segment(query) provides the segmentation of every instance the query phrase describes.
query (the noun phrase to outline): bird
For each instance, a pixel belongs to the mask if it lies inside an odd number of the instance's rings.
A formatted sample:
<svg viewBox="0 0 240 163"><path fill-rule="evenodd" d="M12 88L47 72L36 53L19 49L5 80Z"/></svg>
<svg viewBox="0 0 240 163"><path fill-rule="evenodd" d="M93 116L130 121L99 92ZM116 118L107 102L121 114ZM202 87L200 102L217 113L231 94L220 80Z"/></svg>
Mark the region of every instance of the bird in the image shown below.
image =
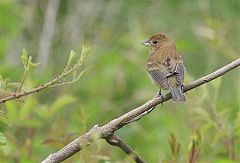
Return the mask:
<svg viewBox="0 0 240 163"><path fill-rule="evenodd" d="M186 97L184 96L183 89L183 85L185 70L186 72L185 67L181 56L177 53L176 46L175 42L170 39L167 35L162 32L161 32L154 34L147 40L141 43L143 45L149 48L149 55L147 65L147 70L152 81L152 83L159 87L160 89L157 95L157 97L162 97L161 90L162 89L166 90L170 90L170 92L172 96L172 100L174 103L177 102L184 102L186 101Z"/></svg>

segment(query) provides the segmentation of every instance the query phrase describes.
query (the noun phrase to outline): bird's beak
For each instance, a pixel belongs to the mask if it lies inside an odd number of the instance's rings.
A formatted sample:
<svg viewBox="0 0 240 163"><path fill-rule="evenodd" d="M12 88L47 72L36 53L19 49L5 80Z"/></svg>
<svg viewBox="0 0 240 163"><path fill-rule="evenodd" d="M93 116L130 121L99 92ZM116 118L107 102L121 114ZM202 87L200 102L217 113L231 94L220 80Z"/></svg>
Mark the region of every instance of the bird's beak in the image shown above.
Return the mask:
<svg viewBox="0 0 240 163"><path fill-rule="evenodd" d="M147 47L151 46L150 45L150 44L149 40L145 40L147 41L143 41L141 44Z"/></svg>

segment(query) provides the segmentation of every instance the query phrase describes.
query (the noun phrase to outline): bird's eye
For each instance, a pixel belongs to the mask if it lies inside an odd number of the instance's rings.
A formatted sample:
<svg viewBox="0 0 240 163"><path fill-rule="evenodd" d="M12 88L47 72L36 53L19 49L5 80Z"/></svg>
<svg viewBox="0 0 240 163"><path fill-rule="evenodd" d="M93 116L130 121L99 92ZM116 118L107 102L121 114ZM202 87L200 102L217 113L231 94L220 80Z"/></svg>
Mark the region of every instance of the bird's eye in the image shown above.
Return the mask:
<svg viewBox="0 0 240 163"><path fill-rule="evenodd" d="M157 41L153 41L153 44L157 44L159 42Z"/></svg>

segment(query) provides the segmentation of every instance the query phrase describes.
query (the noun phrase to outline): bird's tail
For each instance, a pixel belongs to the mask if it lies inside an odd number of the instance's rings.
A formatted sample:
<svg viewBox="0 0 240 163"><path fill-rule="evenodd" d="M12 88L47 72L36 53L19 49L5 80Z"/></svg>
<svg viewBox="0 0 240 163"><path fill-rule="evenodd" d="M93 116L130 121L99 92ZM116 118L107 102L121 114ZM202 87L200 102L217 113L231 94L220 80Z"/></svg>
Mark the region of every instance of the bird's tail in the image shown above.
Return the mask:
<svg viewBox="0 0 240 163"><path fill-rule="evenodd" d="M171 87L170 90L172 97L173 102L177 102L180 101L185 102L186 101L186 97L184 96L183 91L181 87L182 86L179 86L175 87Z"/></svg>

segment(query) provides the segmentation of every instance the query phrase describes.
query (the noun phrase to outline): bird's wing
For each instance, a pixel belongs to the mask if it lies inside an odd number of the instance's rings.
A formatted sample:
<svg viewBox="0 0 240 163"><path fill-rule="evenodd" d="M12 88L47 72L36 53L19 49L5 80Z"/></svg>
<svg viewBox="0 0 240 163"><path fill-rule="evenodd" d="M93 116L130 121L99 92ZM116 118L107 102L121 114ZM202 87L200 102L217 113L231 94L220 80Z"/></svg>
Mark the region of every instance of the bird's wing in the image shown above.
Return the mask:
<svg viewBox="0 0 240 163"><path fill-rule="evenodd" d="M159 85L165 89L168 89L169 85L167 79L167 77L171 75L171 74L164 70L165 69L161 66L160 66L153 68L152 65L157 65L153 63L150 64L148 64L148 71L150 75L154 82L155 82Z"/></svg>
<svg viewBox="0 0 240 163"><path fill-rule="evenodd" d="M151 54L148 63L148 71L150 75L154 80L156 82L161 86L166 89L170 88L169 87L169 83L167 78L171 76L176 75L176 83L177 85L181 85L183 81L184 73L185 69L182 61L180 56L176 54L176 48L172 47L164 47L163 49L159 49L153 54Z"/></svg>

